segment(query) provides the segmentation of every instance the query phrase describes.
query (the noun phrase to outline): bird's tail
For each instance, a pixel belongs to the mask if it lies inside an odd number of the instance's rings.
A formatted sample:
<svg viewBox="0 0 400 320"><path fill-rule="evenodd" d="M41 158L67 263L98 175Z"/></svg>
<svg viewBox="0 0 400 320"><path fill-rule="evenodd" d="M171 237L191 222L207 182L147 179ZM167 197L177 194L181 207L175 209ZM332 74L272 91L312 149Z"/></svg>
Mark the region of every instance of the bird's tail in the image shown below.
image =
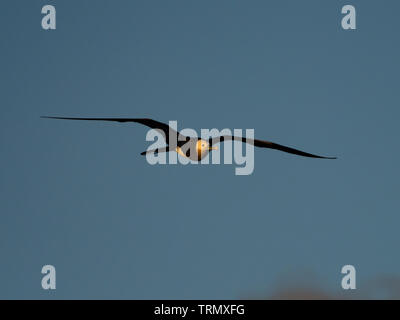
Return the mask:
<svg viewBox="0 0 400 320"><path fill-rule="evenodd" d="M167 152L171 151L170 147L168 146L166 147L153 149L151 150L147 150L141 153L141 155L152 154L150 153L155 153L155 154L163 152Z"/></svg>

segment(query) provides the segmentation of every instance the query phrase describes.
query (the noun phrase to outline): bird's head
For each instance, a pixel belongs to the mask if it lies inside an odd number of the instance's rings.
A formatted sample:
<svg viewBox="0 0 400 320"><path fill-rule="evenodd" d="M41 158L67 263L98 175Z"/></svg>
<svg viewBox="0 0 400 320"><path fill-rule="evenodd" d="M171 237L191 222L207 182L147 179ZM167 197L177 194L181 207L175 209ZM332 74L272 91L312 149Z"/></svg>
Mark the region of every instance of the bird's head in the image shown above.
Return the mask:
<svg viewBox="0 0 400 320"><path fill-rule="evenodd" d="M201 158L207 154L208 154L210 150L218 150L218 147L212 147L207 141L200 139L199 138L196 145L197 153Z"/></svg>

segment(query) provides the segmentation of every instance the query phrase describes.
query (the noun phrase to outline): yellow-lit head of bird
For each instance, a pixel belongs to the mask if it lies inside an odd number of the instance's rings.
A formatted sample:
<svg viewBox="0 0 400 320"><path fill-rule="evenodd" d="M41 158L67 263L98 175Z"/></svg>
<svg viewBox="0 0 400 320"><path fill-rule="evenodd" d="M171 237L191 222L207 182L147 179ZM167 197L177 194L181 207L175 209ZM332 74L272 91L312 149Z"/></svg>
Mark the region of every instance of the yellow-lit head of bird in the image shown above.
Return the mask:
<svg viewBox="0 0 400 320"><path fill-rule="evenodd" d="M200 160L208 154L210 150L218 150L218 148L216 147L212 147L207 141L200 139L199 139L196 144L196 149L198 157L199 161Z"/></svg>

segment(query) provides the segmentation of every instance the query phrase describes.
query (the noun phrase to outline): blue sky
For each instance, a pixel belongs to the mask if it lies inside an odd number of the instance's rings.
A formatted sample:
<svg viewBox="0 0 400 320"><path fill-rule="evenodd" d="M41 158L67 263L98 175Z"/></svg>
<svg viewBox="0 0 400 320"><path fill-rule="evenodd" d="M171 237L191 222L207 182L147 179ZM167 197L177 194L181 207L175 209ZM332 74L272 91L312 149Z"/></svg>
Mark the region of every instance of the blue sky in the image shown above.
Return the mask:
<svg viewBox="0 0 400 320"><path fill-rule="evenodd" d="M399 210L398 128L399 108L398 84L400 47L398 39L398 2L350 1L357 9L357 30L345 31L340 28L341 7L349 1L169 1L50 1L57 9L57 30L41 30L41 7L49 1L2 1L0 25L2 44L0 83L0 146L1 150L0 209L0 298L118 298L122 299L235 298L258 294L267 296L295 277L333 291L340 290L341 266L352 263L357 269L357 284L360 292L370 279L386 275L398 276ZM270 140L314 153L339 156L334 162L303 158L271 150L255 149L255 170L251 176L235 176L232 165L184 166L150 166L139 153L147 149L145 126L131 124L87 123L40 119L41 115L81 116L148 117L161 121L177 120L179 128L254 128L256 138ZM55 265L57 272L57 290L50 292L42 290L40 269L46 264Z"/></svg>

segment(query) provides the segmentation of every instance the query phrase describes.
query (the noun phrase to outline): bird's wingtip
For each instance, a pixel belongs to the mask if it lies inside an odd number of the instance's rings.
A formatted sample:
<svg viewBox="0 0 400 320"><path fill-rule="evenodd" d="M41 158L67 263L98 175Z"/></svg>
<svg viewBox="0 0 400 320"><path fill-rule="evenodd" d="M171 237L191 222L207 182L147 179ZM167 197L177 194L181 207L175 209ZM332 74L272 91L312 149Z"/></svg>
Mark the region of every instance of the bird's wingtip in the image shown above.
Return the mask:
<svg viewBox="0 0 400 320"><path fill-rule="evenodd" d="M40 118L53 119L58 119L58 117L48 116L40 116Z"/></svg>

